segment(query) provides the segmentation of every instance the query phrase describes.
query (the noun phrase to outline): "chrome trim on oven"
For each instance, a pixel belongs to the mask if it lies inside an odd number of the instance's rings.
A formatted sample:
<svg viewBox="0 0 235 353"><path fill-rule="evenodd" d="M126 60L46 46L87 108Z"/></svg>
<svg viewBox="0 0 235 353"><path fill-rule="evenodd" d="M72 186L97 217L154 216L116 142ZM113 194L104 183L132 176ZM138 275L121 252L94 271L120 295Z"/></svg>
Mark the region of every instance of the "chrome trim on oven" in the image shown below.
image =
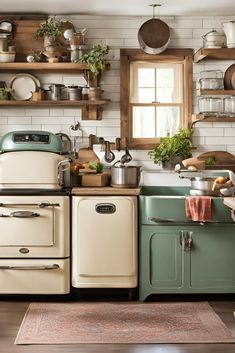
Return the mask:
<svg viewBox="0 0 235 353"><path fill-rule="evenodd" d="M28 206L33 206L41 208L50 207L58 207L62 206L58 203L51 203L44 202L40 203L0 203L0 207L8 207L19 206L23 207Z"/></svg>
<svg viewBox="0 0 235 353"><path fill-rule="evenodd" d="M52 264L54 265L42 265L28 266L30 265L22 266L0 266L0 270L55 270L60 268L61 267L57 264Z"/></svg>

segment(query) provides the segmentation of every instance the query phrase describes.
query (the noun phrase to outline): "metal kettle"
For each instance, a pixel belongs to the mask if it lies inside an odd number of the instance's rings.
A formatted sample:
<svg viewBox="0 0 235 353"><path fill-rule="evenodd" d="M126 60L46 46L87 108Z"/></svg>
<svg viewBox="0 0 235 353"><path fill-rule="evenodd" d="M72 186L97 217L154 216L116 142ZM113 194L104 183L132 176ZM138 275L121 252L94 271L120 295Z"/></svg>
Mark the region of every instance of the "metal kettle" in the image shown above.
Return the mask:
<svg viewBox="0 0 235 353"><path fill-rule="evenodd" d="M202 36L203 40L203 46L206 48L221 48L226 46L226 37L223 31L221 32L219 32L213 29L213 30L209 32Z"/></svg>

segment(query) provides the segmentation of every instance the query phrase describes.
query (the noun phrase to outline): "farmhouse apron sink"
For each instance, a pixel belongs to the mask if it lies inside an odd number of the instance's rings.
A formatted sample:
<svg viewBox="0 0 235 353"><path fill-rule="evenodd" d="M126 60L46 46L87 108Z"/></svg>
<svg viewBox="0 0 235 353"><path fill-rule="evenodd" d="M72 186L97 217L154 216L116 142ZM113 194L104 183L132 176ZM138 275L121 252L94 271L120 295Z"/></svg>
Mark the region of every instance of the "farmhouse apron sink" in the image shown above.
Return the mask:
<svg viewBox="0 0 235 353"><path fill-rule="evenodd" d="M141 189L140 200L140 210L141 224L148 224L148 225L156 223L167 223L168 225L177 223L188 222L186 218L185 205L185 199L189 194L190 188L186 187L150 187L146 186ZM231 215L229 208L224 205L222 197L212 197L212 222L232 222Z"/></svg>

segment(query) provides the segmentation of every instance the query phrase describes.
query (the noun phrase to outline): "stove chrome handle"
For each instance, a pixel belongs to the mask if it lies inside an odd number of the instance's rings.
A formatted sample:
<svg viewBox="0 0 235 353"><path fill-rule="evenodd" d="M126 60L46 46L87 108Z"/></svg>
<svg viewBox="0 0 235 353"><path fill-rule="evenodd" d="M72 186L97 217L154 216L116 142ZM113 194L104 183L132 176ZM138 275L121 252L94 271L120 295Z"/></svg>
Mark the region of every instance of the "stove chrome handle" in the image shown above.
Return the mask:
<svg viewBox="0 0 235 353"><path fill-rule="evenodd" d="M3 266L5 265L0 266L0 270L55 270L60 268L61 267L57 264L52 264L54 265L42 265L28 266L30 265L22 266Z"/></svg>
<svg viewBox="0 0 235 353"><path fill-rule="evenodd" d="M10 215L2 214L1 212L0 217L6 217L23 218L31 218L40 217L40 214L38 213L27 211L15 211L9 214Z"/></svg>
<svg viewBox="0 0 235 353"><path fill-rule="evenodd" d="M40 217L40 214L38 213L33 212L29 211L15 211L11 213L10 214L11 217L20 218L31 218Z"/></svg>
<svg viewBox="0 0 235 353"><path fill-rule="evenodd" d="M26 207L28 206L33 207L33 206L41 208L52 207L60 207L60 204L58 203L53 203L43 202L41 203L0 203L0 207L10 207L15 206Z"/></svg>

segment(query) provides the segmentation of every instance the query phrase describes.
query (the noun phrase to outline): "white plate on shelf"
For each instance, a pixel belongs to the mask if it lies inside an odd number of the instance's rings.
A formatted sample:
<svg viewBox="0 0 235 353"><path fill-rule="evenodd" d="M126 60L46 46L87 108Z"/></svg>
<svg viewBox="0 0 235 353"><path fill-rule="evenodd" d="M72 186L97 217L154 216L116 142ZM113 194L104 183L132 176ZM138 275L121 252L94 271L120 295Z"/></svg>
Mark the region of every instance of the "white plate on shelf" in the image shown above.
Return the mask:
<svg viewBox="0 0 235 353"><path fill-rule="evenodd" d="M13 99L18 100L27 100L31 98L33 92L37 91L40 86L40 82L35 76L25 73L21 73L16 75L11 79L10 84L10 88L14 90L13 94L12 92Z"/></svg>

